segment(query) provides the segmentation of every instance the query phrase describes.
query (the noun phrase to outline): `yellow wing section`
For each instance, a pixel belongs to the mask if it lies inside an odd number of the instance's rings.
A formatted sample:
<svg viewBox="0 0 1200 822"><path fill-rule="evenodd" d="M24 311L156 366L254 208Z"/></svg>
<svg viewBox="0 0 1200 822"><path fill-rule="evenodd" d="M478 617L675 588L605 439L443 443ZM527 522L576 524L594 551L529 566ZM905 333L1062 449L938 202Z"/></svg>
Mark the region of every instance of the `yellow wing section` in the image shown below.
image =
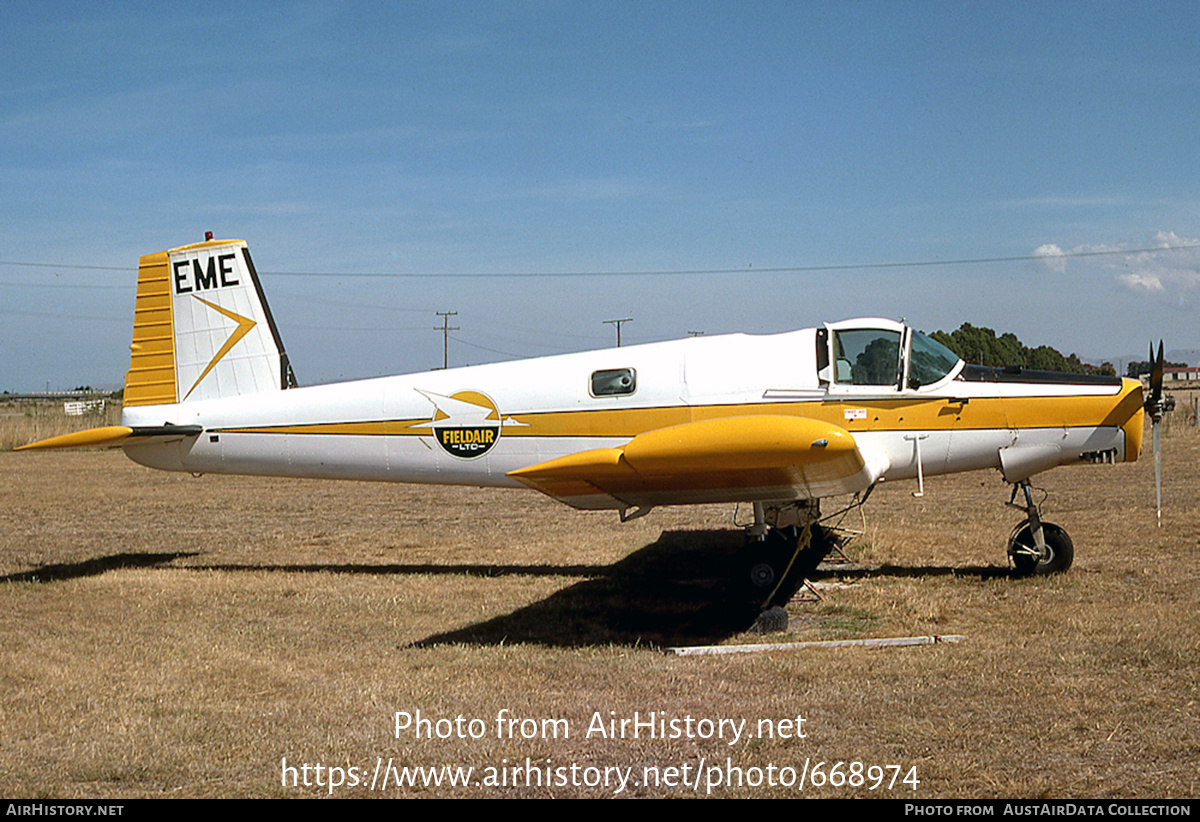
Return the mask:
<svg viewBox="0 0 1200 822"><path fill-rule="evenodd" d="M14 450L31 450L92 447L115 445L123 441L133 433L133 429L125 426L106 426L62 435L16 447Z"/></svg>
<svg viewBox="0 0 1200 822"><path fill-rule="evenodd" d="M131 438L142 441L149 441L154 438L176 439L199 435L204 430L198 425L189 425L179 426L167 424L160 426L105 426L62 435L19 446L13 450L40 450L116 446L124 443Z"/></svg>
<svg viewBox="0 0 1200 822"><path fill-rule="evenodd" d="M830 423L799 417L751 415L704 420L654 430L637 435L623 446L579 452L508 473L509 477L576 508L595 509L717 502L814 498L862 491L876 480L886 466L864 457L850 432Z"/></svg>

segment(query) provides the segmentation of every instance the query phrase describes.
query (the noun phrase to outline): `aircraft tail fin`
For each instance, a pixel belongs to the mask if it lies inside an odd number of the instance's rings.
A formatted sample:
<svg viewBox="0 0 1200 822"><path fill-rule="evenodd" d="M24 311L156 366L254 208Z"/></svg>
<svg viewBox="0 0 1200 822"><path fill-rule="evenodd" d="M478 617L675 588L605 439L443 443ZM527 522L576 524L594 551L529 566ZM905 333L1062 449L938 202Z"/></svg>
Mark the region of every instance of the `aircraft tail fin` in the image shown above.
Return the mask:
<svg viewBox="0 0 1200 822"><path fill-rule="evenodd" d="M127 407L178 403L287 389L297 384L244 240L211 240L145 256L140 259L130 366L126 376L124 403Z"/></svg>

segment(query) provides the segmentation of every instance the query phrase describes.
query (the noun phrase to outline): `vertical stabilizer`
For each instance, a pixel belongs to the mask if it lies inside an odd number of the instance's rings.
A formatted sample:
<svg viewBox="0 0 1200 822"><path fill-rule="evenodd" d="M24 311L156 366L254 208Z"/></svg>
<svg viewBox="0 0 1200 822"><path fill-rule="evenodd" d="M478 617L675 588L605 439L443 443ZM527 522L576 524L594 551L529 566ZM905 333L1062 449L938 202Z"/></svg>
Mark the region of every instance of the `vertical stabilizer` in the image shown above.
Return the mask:
<svg viewBox="0 0 1200 822"><path fill-rule="evenodd" d="M204 242L142 257L140 261L130 368L126 376L125 405L130 406L167 404L264 392L294 387L296 383L244 240Z"/></svg>

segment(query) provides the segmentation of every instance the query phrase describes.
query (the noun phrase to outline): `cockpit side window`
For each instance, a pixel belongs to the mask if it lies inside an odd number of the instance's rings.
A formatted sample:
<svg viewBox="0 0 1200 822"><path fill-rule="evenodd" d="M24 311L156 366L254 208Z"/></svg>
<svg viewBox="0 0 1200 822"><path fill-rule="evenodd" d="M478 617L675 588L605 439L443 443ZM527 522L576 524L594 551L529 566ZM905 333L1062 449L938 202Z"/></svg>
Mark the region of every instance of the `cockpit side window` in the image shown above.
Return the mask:
<svg viewBox="0 0 1200 822"><path fill-rule="evenodd" d="M834 382L845 385L882 386L899 387L901 378L901 332L881 329L855 329L834 332Z"/></svg>
<svg viewBox="0 0 1200 822"><path fill-rule="evenodd" d="M911 340L908 385L911 390L943 380L957 365L960 358L946 347L920 332L913 331Z"/></svg>

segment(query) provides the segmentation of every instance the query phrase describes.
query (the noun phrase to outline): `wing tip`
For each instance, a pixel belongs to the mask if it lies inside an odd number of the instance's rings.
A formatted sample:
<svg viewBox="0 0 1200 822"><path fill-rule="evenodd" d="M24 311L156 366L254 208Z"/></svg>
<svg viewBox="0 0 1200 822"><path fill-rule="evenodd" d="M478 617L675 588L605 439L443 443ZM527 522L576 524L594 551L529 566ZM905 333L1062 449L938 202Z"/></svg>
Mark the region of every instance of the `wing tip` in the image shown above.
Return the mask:
<svg viewBox="0 0 1200 822"><path fill-rule="evenodd" d="M133 429L126 426L106 426L56 436L15 447L13 451L63 449L70 448L96 447L110 445L115 445L121 442L133 433Z"/></svg>

